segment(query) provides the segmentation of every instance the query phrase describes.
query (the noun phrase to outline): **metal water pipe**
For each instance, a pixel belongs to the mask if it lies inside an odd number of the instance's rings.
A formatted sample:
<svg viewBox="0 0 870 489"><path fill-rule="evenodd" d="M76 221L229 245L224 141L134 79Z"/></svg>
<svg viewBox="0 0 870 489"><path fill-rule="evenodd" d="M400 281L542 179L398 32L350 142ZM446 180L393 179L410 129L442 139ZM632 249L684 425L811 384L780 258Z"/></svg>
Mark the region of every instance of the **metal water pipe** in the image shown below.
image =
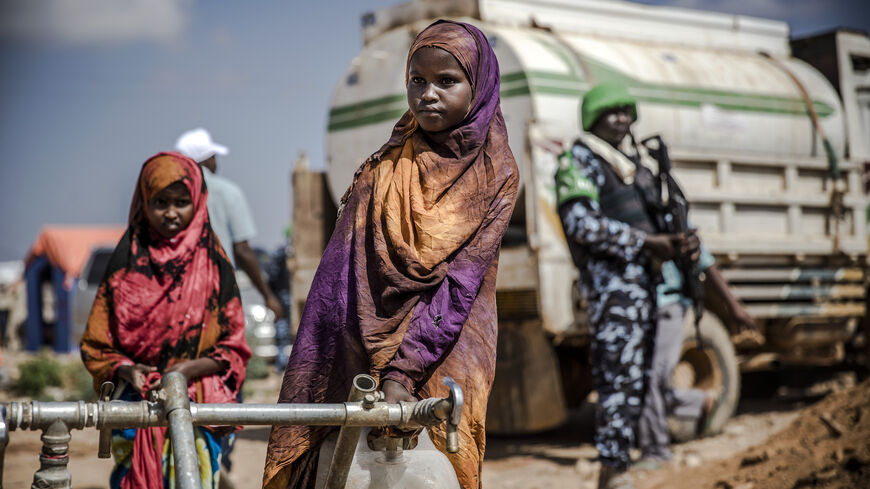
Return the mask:
<svg viewBox="0 0 870 489"><path fill-rule="evenodd" d="M69 489L70 475L67 469L70 430L92 428L101 430L99 457L109 457L111 429L140 428L168 426L174 455L177 486L182 489L200 488L198 465L193 435L193 426L229 426L246 425L279 426L305 425L311 426L374 427L392 426L405 430L413 430L446 422L448 452L458 452L458 428L462 407L462 391L452 379L443 379L450 388L449 398L431 398L415 402L385 403L374 378L365 374L354 378L354 389L362 393L360 400L329 404L299 403L255 404L199 404L188 401L185 376L177 372L165 375L162 388L151 399L133 402L108 400L113 386L103 384L100 401L47 402L29 401L0 404L0 489L2 485L3 457L10 430L43 430L43 454L40 458L41 466L34 476L33 489ZM358 430L351 448L342 454L334 471L336 479L345 480L359 435ZM348 431L347 437L352 438L352 431Z"/></svg>
<svg viewBox="0 0 870 489"><path fill-rule="evenodd" d="M163 377L166 412L169 425L169 433L175 465L176 481L179 489L201 489L201 483L193 424L193 419L190 409L191 404L188 394L187 381L184 375L179 372L170 372Z"/></svg>
<svg viewBox="0 0 870 489"><path fill-rule="evenodd" d="M346 484L348 474L362 428L357 426L344 425L340 429L333 456L326 478L325 489L343 489ZM367 401L362 403L363 409L371 409L377 401L381 400L377 387L377 383L373 377L366 375L357 375L353 380L348 399L349 402Z"/></svg>

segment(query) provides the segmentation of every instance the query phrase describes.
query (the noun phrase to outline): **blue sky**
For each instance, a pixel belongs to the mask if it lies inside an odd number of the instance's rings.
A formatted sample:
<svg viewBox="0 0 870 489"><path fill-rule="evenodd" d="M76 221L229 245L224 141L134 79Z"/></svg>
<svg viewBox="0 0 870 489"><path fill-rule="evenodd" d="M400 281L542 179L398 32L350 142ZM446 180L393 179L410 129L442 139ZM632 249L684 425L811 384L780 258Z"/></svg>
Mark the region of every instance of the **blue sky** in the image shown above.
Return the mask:
<svg viewBox="0 0 870 489"><path fill-rule="evenodd" d="M22 259L41 226L49 224L123 224L141 162L159 150L170 149L179 133L199 125L210 129L215 140L230 147L230 154L219 161L219 172L237 182L247 193L259 230L255 244L272 247L280 243L290 215L289 173L298 154L304 150L316 166L323 160L327 108L337 79L361 47L360 17L363 13L402 2L395 0L342 0L311 2L262 1L258 2L171 0L1 0L0 13L0 260ZM816 32L842 25L870 30L870 2L835 0L650 0L645 2L760 16L790 21L794 35Z"/></svg>

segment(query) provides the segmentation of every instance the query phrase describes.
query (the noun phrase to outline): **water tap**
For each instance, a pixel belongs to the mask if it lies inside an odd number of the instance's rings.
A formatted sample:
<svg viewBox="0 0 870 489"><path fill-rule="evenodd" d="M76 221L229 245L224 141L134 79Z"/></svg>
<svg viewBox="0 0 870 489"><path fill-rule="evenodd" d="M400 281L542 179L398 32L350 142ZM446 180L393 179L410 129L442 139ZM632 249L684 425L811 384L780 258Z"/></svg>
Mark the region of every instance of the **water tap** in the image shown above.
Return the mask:
<svg viewBox="0 0 870 489"><path fill-rule="evenodd" d="M446 449L448 453L457 453L459 450L459 445L458 426L461 420L462 409L464 401L462 389L450 376L443 379L444 384L448 386L450 393L448 399L452 407L447 417L446 438Z"/></svg>
<svg viewBox="0 0 870 489"><path fill-rule="evenodd" d="M100 390L99 430L98 458L109 458L111 455L111 429L105 426L106 421L105 417L112 393L114 389L114 383L107 381L102 383Z"/></svg>

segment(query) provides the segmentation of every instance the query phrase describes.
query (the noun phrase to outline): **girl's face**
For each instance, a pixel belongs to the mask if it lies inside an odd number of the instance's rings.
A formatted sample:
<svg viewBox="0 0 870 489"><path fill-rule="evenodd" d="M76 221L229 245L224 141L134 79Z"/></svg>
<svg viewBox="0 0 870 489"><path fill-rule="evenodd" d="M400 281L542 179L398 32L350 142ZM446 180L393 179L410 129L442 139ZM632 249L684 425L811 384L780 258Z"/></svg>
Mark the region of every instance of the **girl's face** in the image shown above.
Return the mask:
<svg viewBox="0 0 870 489"><path fill-rule="evenodd" d="M188 226L194 215L194 207L188 190L182 182L175 182L152 196L145 208L146 217L152 229L164 238L171 239Z"/></svg>
<svg viewBox="0 0 870 489"><path fill-rule="evenodd" d="M452 128L461 122L467 114L473 97L472 87L464 71L456 59L448 52L439 48L428 47L417 50L410 59L407 92L409 108L423 130L429 132L437 132Z"/></svg>

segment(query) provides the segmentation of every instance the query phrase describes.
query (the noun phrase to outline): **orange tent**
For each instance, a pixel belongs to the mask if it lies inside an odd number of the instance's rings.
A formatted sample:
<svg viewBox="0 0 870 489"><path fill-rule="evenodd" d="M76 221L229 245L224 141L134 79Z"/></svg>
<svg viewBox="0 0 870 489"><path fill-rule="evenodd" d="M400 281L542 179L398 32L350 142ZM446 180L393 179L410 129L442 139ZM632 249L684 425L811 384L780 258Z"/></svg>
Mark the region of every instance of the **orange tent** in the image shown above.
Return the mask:
<svg viewBox="0 0 870 489"><path fill-rule="evenodd" d="M31 249L26 260L28 267L34 258L45 255L51 265L60 269L66 274L66 284L71 284L73 279L79 276L88 259L93 248L99 246L108 246L113 247L118 243L126 228L121 226L91 227L57 226L47 226L42 229Z"/></svg>
<svg viewBox="0 0 870 489"><path fill-rule="evenodd" d="M93 249L99 246L115 247L125 231L125 227L94 227L52 226L43 228L28 254L25 273L27 288L28 316L26 326L26 348L31 351L37 351L43 344L44 334L50 325L53 329L53 342L55 352L69 352L75 347L72 343L72 297L74 293L73 287L76 279L81 273ZM44 273L49 269L54 296L55 320L51 323L46 322L43 317L42 285L44 281Z"/></svg>

